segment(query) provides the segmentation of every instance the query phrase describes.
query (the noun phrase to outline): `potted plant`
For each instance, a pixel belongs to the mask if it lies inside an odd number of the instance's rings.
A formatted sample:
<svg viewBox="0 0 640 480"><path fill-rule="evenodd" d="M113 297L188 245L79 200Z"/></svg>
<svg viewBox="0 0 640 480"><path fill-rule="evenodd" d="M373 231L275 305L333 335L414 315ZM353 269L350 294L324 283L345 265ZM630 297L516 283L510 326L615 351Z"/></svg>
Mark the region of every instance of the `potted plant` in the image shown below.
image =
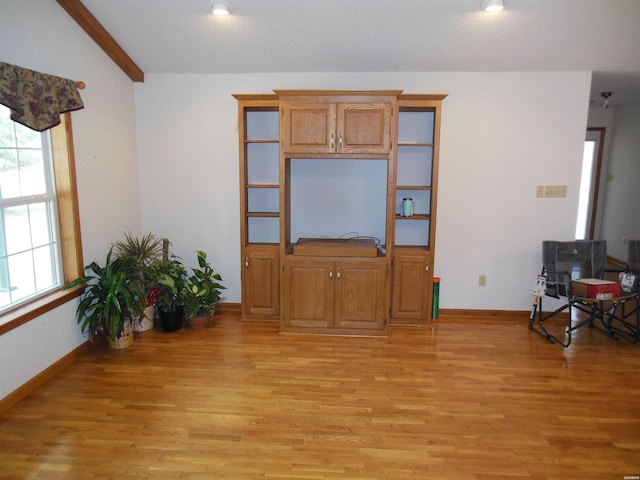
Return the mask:
<svg viewBox="0 0 640 480"><path fill-rule="evenodd" d="M112 348L126 348L133 343L133 332L132 317L139 316L143 309L144 292L137 281L131 279L130 274L131 269L140 267L133 258L112 258L112 247L107 254L105 265L101 266L95 261L85 267L83 276L69 283L65 288L71 288L81 285L85 285L76 313L77 320L81 327L83 333L88 333L91 340L100 335L104 335Z"/></svg>
<svg viewBox="0 0 640 480"><path fill-rule="evenodd" d="M144 267L130 271L132 277L139 282L141 287L145 293L145 298L144 313L138 318L134 319L134 330L141 332L153 328L155 304L159 293L156 284L156 276L155 267L162 258L163 252L163 239L156 236L150 233L146 234L139 238L133 236L129 233L125 233L125 239L114 244L114 255L118 258L124 259L131 258L135 260L131 265Z"/></svg>
<svg viewBox="0 0 640 480"><path fill-rule="evenodd" d="M187 278L187 271L178 257L172 256L171 258L158 263L155 267L157 277L156 281L158 286L159 292L156 303L162 328L166 331L172 332L180 329L183 323L184 301L184 295Z"/></svg>
<svg viewBox="0 0 640 480"><path fill-rule="evenodd" d="M207 260L207 256L204 251L196 250L198 267L192 268L192 275L188 277L184 294L184 314L186 322L193 328L204 328L209 322L214 313L215 307L220 298L221 290L226 288L221 284L222 280L221 275L215 272L213 268Z"/></svg>

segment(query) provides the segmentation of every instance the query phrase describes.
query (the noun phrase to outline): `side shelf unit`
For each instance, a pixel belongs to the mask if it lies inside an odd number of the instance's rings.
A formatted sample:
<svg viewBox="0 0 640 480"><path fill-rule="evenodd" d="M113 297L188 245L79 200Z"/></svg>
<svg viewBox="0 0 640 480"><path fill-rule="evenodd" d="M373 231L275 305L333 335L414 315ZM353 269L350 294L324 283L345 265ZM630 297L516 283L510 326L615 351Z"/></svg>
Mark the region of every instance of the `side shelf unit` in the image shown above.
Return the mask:
<svg viewBox="0 0 640 480"><path fill-rule="evenodd" d="M279 151L279 104L276 95L234 95L238 102L239 157L240 161L240 185L242 284L242 311L241 315L243 319L278 319L280 314L279 301L279 253L281 216L279 200L280 194Z"/></svg>
<svg viewBox="0 0 640 480"><path fill-rule="evenodd" d="M401 95L398 104L398 124L396 158L395 200L397 210L394 219L394 242L392 266L393 270L391 305L391 323L427 323L430 319L431 312L433 265L435 238L440 118L440 107L445 95ZM404 198L413 200L414 210L413 215L406 217L402 215L401 205Z"/></svg>

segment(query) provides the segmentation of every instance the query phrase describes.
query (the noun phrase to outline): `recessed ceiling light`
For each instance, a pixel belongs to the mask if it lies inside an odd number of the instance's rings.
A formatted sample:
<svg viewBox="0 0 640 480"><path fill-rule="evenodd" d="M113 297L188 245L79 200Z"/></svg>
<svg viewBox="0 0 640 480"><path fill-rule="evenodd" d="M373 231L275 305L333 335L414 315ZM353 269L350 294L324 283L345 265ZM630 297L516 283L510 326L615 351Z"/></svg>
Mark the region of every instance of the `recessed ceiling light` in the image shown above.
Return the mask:
<svg viewBox="0 0 640 480"><path fill-rule="evenodd" d="M216 15L225 16L230 14L231 8L229 3L225 1L216 1L211 4L211 9L213 14Z"/></svg>
<svg viewBox="0 0 640 480"><path fill-rule="evenodd" d="M482 7L484 11L489 12L498 12L503 10L504 8L504 1L502 0L484 0L483 3Z"/></svg>

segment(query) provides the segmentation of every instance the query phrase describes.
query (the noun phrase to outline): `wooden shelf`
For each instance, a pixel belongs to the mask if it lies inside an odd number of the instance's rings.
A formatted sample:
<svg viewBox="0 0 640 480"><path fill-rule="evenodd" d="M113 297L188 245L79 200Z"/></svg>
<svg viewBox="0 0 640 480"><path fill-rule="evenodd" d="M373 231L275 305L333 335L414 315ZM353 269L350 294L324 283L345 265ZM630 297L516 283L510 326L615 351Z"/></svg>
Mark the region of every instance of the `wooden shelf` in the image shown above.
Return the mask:
<svg viewBox="0 0 640 480"><path fill-rule="evenodd" d="M353 238L341 239L319 238L300 238L293 246L293 254L303 256L321 256L344 257L376 257L378 252L374 239L365 239Z"/></svg>
<svg viewBox="0 0 640 480"><path fill-rule="evenodd" d="M244 244L246 247L261 248L263 247L268 248L275 248L279 247L279 243L277 242L249 242L249 241Z"/></svg>
<svg viewBox="0 0 640 480"><path fill-rule="evenodd" d="M412 186L398 185L395 190L409 190L407 191L416 190L432 190L433 186Z"/></svg>
<svg viewBox="0 0 640 480"><path fill-rule="evenodd" d="M248 184L244 186L246 187L245 188L266 189L277 189L279 188L279 184Z"/></svg>
<svg viewBox="0 0 640 480"><path fill-rule="evenodd" d="M426 220L430 220L431 216L430 215L422 214L415 214L409 217L403 216L396 214L396 220L409 220L407 221L415 220L419 220L423 221Z"/></svg>
<svg viewBox="0 0 640 480"><path fill-rule="evenodd" d="M434 147L434 143L422 143L404 142L400 142L396 145L399 147Z"/></svg>
<svg viewBox="0 0 640 480"><path fill-rule="evenodd" d="M430 247L423 245L396 245L395 250L396 254L410 255L410 254L414 253L418 254L422 254L430 251Z"/></svg>
<svg viewBox="0 0 640 480"><path fill-rule="evenodd" d="M271 218L278 218L280 214L279 212L247 212L246 215L248 217Z"/></svg>

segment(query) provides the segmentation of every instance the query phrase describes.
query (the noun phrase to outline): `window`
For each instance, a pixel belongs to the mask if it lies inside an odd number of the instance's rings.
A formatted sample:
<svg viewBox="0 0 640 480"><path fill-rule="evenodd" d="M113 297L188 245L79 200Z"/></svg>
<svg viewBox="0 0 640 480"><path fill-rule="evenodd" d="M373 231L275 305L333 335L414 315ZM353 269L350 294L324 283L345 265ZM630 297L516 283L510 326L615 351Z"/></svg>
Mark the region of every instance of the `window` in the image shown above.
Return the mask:
<svg viewBox="0 0 640 480"><path fill-rule="evenodd" d="M0 105L0 334L40 314L69 299L75 293L61 290L65 283L81 274L82 270L74 168L69 114L64 114L60 125L42 133L36 132L9 119L9 109Z"/></svg>
<svg viewBox="0 0 640 480"><path fill-rule="evenodd" d="M60 273L60 254L58 237L56 200L52 164L49 131L39 133L10 120L6 107L0 122L0 311L47 292L63 283Z"/></svg>

